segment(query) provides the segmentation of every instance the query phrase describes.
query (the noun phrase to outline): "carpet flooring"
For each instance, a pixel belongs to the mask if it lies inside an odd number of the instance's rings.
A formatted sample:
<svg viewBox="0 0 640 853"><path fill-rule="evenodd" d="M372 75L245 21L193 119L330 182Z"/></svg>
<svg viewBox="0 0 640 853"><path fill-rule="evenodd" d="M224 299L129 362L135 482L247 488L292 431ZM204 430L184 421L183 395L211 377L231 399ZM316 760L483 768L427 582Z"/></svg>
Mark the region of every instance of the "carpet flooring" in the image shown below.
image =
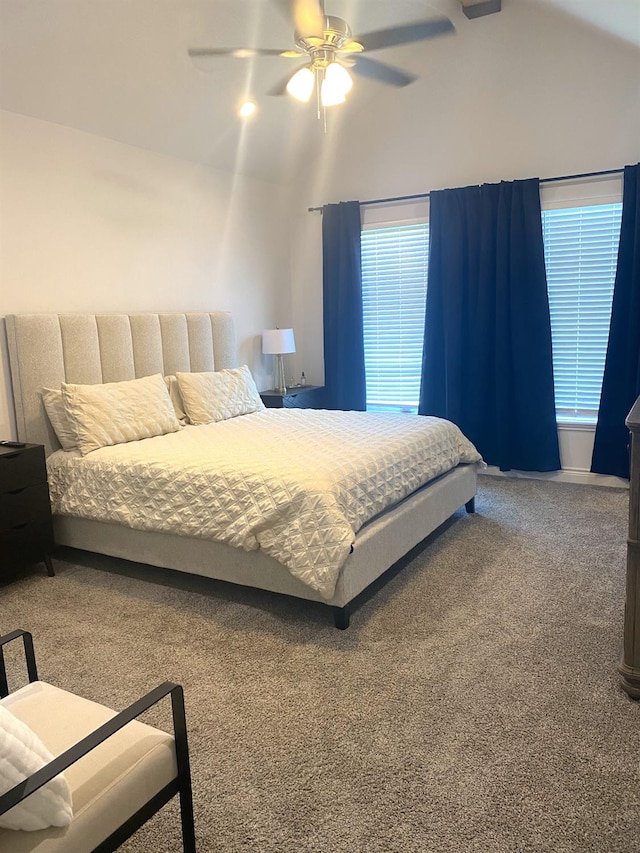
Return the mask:
<svg viewBox="0 0 640 853"><path fill-rule="evenodd" d="M33 631L41 678L119 709L164 679L179 681L185 688L192 765L196 827L200 853L347 853L638 853L640 849L640 706L621 691L616 670L622 642L628 495L624 490L482 475L474 515L460 511L354 609L349 631L337 631L325 606L68 550L55 561L55 579L36 568L0 588L0 631L21 627ZM129 853L168 853L181 849L177 806L170 804L121 848ZM168 725L168 706L145 718L153 724Z"/></svg>

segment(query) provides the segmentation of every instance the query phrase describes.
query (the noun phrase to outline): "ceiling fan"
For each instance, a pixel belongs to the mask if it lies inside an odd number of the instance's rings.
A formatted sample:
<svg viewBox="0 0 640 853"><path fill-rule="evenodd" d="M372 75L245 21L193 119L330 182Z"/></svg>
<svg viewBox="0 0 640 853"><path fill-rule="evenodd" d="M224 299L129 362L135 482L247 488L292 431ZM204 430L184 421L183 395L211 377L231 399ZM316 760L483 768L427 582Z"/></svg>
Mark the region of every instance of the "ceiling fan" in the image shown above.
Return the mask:
<svg viewBox="0 0 640 853"><path fill-rule="evenodd" d="M442 16L374 31L353 37L350 26L342 19L325 13L324 0L271 0L295 25L294 49L249 48L192 48L188 52L192 58L230 56L238 58L248 58L258 56L275 56L304 60L304 64L288 76L268 93L272 95L282 95L288 93L299 101L308 102L315 90L319 117L325 108L344 102L353 83L348 68L356 74L391 86L402 87L414 82L416 76L366 56L371 51L415 42L440 36L454 31L454 26L448 18Z"/></svg>

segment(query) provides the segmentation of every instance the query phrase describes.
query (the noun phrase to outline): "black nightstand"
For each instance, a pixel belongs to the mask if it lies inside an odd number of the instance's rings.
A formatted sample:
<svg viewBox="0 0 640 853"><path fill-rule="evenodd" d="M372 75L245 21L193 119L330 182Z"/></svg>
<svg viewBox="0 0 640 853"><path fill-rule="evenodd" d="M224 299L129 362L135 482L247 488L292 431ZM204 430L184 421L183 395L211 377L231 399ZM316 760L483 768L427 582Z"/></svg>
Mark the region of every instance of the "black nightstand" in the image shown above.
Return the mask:
<svg viewBox="0 0 640 853"><path fill-rule="evenodd" d="M54 572L50 555L54 546L53 530L44 449L42 445L28 444L21 448L0 447L0 580L13 573L13 569L18 569L40 561L45 561L48 575L53 576Z"/></svg>
<svg viewBox="0 0 640 853"><path fill-rule="evenodd" d="M322 389L324 386L305 385L303 386L289 386L285 394L272 389L260 392L261 398L267 408L273 408L296 407L300 404L297 398L310 392Z"/></svg>

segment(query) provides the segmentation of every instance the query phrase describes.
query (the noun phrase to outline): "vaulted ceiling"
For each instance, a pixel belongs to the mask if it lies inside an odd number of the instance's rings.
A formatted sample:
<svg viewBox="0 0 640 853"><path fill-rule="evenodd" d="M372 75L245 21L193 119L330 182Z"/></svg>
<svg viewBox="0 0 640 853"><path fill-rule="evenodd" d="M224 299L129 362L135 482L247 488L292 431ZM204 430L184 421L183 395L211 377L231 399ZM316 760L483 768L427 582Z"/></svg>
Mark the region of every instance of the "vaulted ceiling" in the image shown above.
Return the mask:
<svg viewBox="0 0 640 853"><path fill-rule="evenodd" d="M189 47L293 47L293 27L275 3L268 0L33 0L0 0L0 108L220 169L241 171L267 180L286 181L301 156L316 144L321 133L312 105L301 105L288 97L269 97L268 92L301 62L280 57L189 59ZM494 39L503 39L513 10L522 4L535 5L538 15L560 18L570 17L574 26L597 28L605 38L640 46L640 0L502 0L502 12L471 21L462 14L460 0L326 0L327 13L347 19L355 34L439 15L449 16L457 32L438 39L376 51L375 58L418 75L428 75L434 63L453 61L452 40L456 40L455 61L480 40L490 50ZM357 111L376 107L398 91L360 77L346 104L332 109ZM244 97L254 97L259 108L252 118L241 121L236 110ZM527 38L513 27L511 38Z"/></svg>

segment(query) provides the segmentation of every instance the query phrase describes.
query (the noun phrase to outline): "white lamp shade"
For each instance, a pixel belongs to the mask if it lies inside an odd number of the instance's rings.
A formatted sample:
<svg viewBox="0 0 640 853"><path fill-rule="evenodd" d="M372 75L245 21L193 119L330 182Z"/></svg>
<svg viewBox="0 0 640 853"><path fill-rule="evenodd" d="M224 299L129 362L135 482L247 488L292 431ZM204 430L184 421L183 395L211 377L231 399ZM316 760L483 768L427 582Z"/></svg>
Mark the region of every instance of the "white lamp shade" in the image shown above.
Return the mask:
<svg viewBox="0 0 640 853"><path fill-rule="evenodd" d="M315 76L310 67L304 66L297 71L290 79L287 84L286 88L290 95L302 102L308 102L314 89L315 81Z"/></svg>
<svg viewBox="0 0 640 853"><path fill-rule="evenodd" d="M344 92L333 86L325 78L321 85L321 102L323 107L330 107L342 103L346 100Z"/></svg>
<svg viewBox="0 0 640 853"><path fill-rule="evenodd" d="M325 79L332 88L336 89L340 92L345 95L350 91L353 85L353 81L347 69L339 63L334 61L330 63L325 72Z"/></svg>
<svg viewBox="0 0 640 853"><path fill-rule="evenodd" d="M296 352L295 348L294 331L290 327L289 329L276 329L264 330L262 335L263 341L262 350L264 354L275 354L275 355L292 353Z"/></svg>
<svg viewBox="0 0 640 853"><path fill-rule="evenodd" d="M336 62L332 62L325 71L324 78L321 85L321 102L323 107L328 107L344 102L346 95L352 87L352 81L350 75L343 66Z"/></svg>

